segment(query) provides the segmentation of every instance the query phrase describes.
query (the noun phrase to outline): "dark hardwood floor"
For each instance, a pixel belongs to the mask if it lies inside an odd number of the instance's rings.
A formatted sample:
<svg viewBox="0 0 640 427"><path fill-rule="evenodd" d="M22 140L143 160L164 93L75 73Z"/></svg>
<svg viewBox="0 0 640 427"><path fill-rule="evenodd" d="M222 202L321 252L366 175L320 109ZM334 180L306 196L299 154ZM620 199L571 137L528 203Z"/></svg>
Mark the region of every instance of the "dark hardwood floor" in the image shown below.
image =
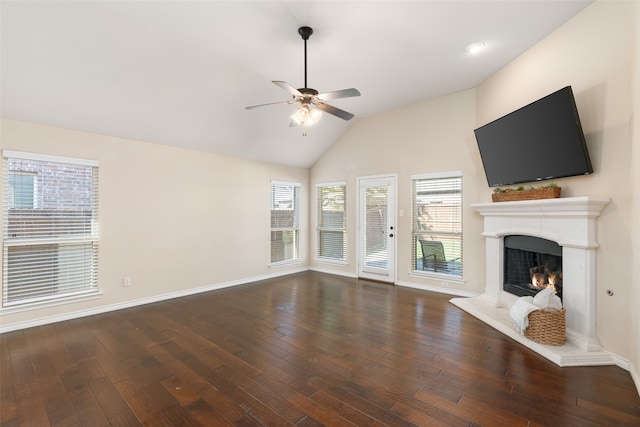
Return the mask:
<svg viewBox="0 0 640 427"><path fill-rule="evenodd" d="M318 273L308 272L110 313L8 333L1 334L0 417L2 426L177 426L188 425L215 426L353 425L360 426L640 426L640 398L628 372L615 366L560 368L448 303L450 296Z"/></svg>

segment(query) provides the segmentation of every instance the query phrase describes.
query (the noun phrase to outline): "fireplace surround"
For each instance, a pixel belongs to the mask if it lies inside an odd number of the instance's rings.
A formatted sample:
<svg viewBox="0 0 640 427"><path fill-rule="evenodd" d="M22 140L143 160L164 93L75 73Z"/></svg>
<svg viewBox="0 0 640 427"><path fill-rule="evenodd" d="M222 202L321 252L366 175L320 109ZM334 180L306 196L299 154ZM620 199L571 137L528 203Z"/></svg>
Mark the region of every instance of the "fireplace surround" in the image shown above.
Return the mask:
<svg viewBox="0 0 640 427"><path fill-rule="evenodd" d="M597 218L609 202L609 198L586 196L551 199L477 204L471 205L484 219L484 230L486 258L485 291L480 296L469 298L455 298L450 301L455 305L561 366L579 366L615 364L613 357L603 349L596 335L596 282ZM504 291L504 238L512 235L536 237L554 242L561 247L563 303L566 310L567 344L557 347L538 344L519 334L513 328L508 312L519 296Z"/></svg>

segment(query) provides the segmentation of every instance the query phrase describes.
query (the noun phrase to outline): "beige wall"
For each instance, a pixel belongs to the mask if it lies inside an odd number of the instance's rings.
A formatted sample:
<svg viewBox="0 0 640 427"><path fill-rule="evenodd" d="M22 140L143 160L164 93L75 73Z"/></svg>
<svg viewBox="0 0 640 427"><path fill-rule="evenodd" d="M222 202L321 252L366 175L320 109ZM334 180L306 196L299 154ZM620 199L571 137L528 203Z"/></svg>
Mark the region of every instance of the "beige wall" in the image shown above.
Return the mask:
<svg viewBox="0 0 640 427"><path fill-rule="evenodd" d="M640 77L637 77L640 73L640 2L635 2L635 10L631 13L634 18L634 43L632 47L631 54L634 59L632 68L633 84L632 99L634 100L632 122L633 120L632 161L633 165L632 174L633 179L631 185L634 190L631 235L636 237L633 240L631 263L633 267L631 304L632 325L630 329L631 336L636 338L632 340L633 350L632 360L635 367L634 379L639 390L640 390L640 337L640 295L640 264L637 260L640 253L640 197L638 193L640 189Z"/></svg>
<svg viewBox="0 0 640 427"><path fill-rule="evenodd" d="M99 288L104 293L100 299L14 313L2 312L0 322L4 330L13 324L34 322L71 313L97 311L170 295L190 292L196 289L292 272L306 267L306 262L270 269L270 180L301 182L302 230L302 250L306 254L308 227L307 215L308 170L285 167L153 144L10 120L2 119L1 147L5 149L99 160L100 223ZM133 286L125 289L122 285L124 276L131 276Z"/></svg>
<svg viewBox="0 0 640 427"><path fill-rule="evenodd" d="M632 172L640 166L637 155L632 155L634 148L632 133L634 111L632 89L637 76L632 72L633 58L633 36L637 21L633 2L596 2L529 50L477 88L477 104L478 124L483 124L566 85L572 85L594 168L593 175L558 180L565 196L602 195L612 198L598 222L598 238L600 246L597 252L597 334L606 349L628 360L634 360L634 348L640 338L632 335L630 325L638 320L635 314L639 302L631 297L637 294L638 281L633 280L633 248L640 237L637 227L638 212L634 210L638 188L634 183ZM607 290L613 290L614 296L607 296Z"/></svg>
<svg viewBox="0 0 640 427"><path fill-rule="evenodd" d="M449 285L447 290L482 292L484 288L484 243L480 235L483 226L479 215L469 208L469 203L490 202L491 189L487 185L473 133L473 129L567 85L573 87L595 172L589 176L559 179L564 196L605 195L612 199L600 218L598 234L600 245L597 255L597 289L598 335L605 348L632 364L640 367L639 340L640 273L636 254L640 253L640 203L636 195L640 190L640 173L632 173L640 168L638 78L632 68L634 59L637 67L637 47L632 42L638 35L638 6L633 2L596 2L473 90L447 96L374 117L359 120L325 155L311 170L311 187L322 181L347 180L349 199L349 262L347 267L330 267L311 260L312 268L339 271L344 274L355 274L356 177L387 173L398 173L398 209L407 213L398 220L398 281L426 287L440 286L440 282L410 276L410 174L458 170L463 171L464 213L464 285ZM311 209L311 225L315 220L315 211ZM615 293L610 298L605 291L610 289ZM310 235L310 243L315 243L315 236Z"/></svg>
<svg viewBox="0 0 640 427"><path fill-rule="evenodd" d="M479 255L484 247L484 241L480 235L482 231L482 219L470 208L469 204L481 200L480 192L487 186L473 132L475 124L475 90L468 90L413 105L377 116L358 120L340 140L312 167L310 175L312 189L318 182L347 181L348 241L348 266L340 267L311 260L312 268L327 271L331 270L342 274L357 275L356 245L357 177L397 173L397 195L398 211L404 211L404 216L397 216L397 281L425 287L436 286L440 287L442 280L410 276L412 264L411 243L411 175L457 171L463 171L463 222L464 284L449 282L447 287L465 292L481 292L484 288L484 257ZM310 224L315 224L316 216L315 209L311 209ZM315 248L316 237L313 232L310 238L310 247Z"/></svg>

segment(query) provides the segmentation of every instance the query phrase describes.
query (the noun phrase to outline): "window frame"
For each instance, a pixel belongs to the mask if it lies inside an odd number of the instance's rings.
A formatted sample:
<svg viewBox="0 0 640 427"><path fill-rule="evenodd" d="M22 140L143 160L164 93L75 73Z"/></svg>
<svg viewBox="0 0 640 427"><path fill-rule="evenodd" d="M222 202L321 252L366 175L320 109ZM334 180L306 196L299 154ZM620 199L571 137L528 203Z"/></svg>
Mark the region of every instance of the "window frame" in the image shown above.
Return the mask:
<svg viewBox="0 0 640 427"><path fill-rule="evenodd" d="M301 262L300 251L300 191L301 183L272 180L270 184L270 261L269 266L272 267ZM279 221L274 215L274 207L276 202L274 198L275 193L274 189L276 186L285 187L290 187L293 192L292 205L292 226L282 226L274 227L274 222ZM292 233L293 244L291 248L293 255L292 257L274 261L274 243L278 240L274 240L274 232L288 232ZM283 246L283 253L287 248Z"/></svg>
<svg viewBox="0 0 640 427"><path fill-rule="evenodd" d="M316 184L316 257L316 261L325 263L347 265L347 186L346 181L320 183ZM323 189L327 187L342 187L343 208L342 213L342 227L337 227L327 226L323 221L323 210L324 194ZM321 246L324 233L342 233L342 258L321 255Z"/></svg>
<svg viewBox="0 0 640 427"><path fill-rule="evenodd" d="M2 215L4 219L2 229L3 263L2 296L0 304L0 311L5 312L21 311L27 309L64 304L72 301L93 299L103 295L98 286L99 218L99 161L8 150L2 150L2 178L3 194ZM40 187L46 186L49 182L45 176L36 172L34 180L34 208L15 208L9 199L9 175L21 172L9 170L10 159L19 161L45 162L49 165L53 164L90 168L90 192L89 196L91 205L89 223L85 222L81 232L72 225L48 229L50 234L30 235L27 230L10 224L11 210L31 211L35 222L42 217L37 211L44 208L38 200L44 194ZM44 286L38 285L37 290L46 294L11 300L10 294L9 271L13 271L13 278L17 278L18 282L14 282L14 286L28 286L29 281L20 271L21 261L11 264L10 257L30 252L37 254L39 260L45 260L51 257L60 260L72 256L75 261L79 255L82 262L79 267L62 264L62 269L58 271L59 264L49 272L50 278L46 280ZM66 291L45 293L54 289L66 288ZM73 274L81 274L82 279L78 280ZM52 212L56 212L59 207L48 208ZM38 275L50 270L40 269ZM13 233L17 231L21 232L20 238ZM51 213L55 219L57 214ZM66 231L65 235L59 230Z"/></svg>
<svg viewBox="0 0 640 427"><path fill-rule="evenodd" d="M464 270L463 259L463 243L464 239L463 220L463 176L461 171L452 171L437 173L419 174L411 176L411 211L412 215L411 222L411 260L410 275L416 277L422 277L438 279L461 284L464 283L463 274ZM417 192L416 185L417 181L432 180L440 180L443 179L456 179L458 183L455 190L443 194L452 194L459 193L458 205L456 214L459 218L452 227L458 226L459 231L433 230L429 233L418 229L417 208ZM459 249L445 249L447 259L452 253L455 258L460 258L454 270L456 273L444 271L418 269L418 260L423 257L418 257L419 235L428 234L436 235L453 243Z"/></svg>

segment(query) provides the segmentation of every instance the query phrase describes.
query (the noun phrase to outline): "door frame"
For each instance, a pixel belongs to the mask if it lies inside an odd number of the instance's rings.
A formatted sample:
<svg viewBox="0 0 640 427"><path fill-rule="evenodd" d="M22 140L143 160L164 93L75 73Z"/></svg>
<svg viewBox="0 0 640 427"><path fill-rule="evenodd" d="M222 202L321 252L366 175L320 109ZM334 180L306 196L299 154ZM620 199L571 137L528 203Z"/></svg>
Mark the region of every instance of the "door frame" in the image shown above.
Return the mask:
<svg viewBox="0 0 640 427"><path fill-rule="evenodd" d="M358 277L390 283L395 285L397 280L397 237L398 233L397 224L397 190L398 174L381 174L379 175L363 176L357 178L357 192L356 215L357 228L356 249L356 273ZM393 233L394 237L389 239L387 246L390 256L388 256L388 275L377 275L374 273L369 274L362 271L364 262L362 247L364 240L362 236L363 231L363 225L361 219L361 193L363 186L367 181L383 180L386 179L391 180L390 189L391 196L387 199L387 226L393 226ZM388 237L390 230L387 230Z"/></svg>

